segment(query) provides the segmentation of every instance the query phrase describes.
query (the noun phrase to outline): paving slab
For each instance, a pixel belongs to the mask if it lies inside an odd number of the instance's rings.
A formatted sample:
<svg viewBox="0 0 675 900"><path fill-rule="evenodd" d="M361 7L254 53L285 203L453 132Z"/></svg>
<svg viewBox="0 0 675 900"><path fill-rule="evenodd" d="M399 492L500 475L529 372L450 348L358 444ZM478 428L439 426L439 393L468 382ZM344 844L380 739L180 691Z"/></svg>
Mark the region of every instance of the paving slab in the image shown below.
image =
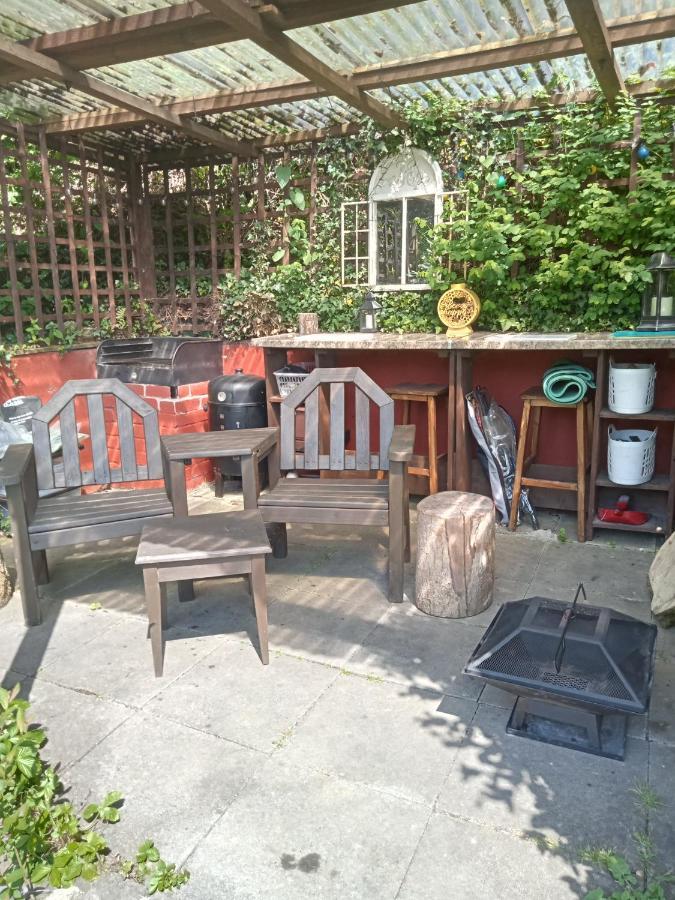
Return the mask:
<svg viewBox="0 0 675 900"><path fill-rule="evenodd" d="M667 869L672 871L675 867L675 812L674 808L675 786L675 746L651 743L650 748L650 760L649 783L662 802L662 807L650 813L650 831L657 854L658 869L662 872Z"/></svg>
<svg viewBox="0 0 675 900"><path fill-rule="evenodd" d="M439 711L443 695L342 673L297 726L279 755L280 759L299 767L306 766L431 806L456 757L458 749L475 712L475 702L453 698Z"/></svg>
<svg viewBox="0 0 675 900"><path fill-rule="evenodd" d="M613 548L591 543L569 543L551 542L545 546L538 573L532 588L536 585L537 591L541 593L544 588L554 592L551 596L563 598L567 595L572 599L579 582L584 583L589 603L601 605L600 597L626 601L646 601L650 596L648 581L648 568L654 556L652 552L622 548Z"/></svg>
<svg viewBox="0 0 675 900"><path fill-rule="evenodd" d="M272 756L186 862L192 874L191 882L181 893L182 900L273 898L277 900L393 900L430 815L427 808L335 777L290 766Z"/></svg>
<svg viewBox="0 0 675 900"><path fill-rule="evenodd" d="M648 743L642 740L628 739L626 757L623 763L541 743L505 733L509 710L481 705L439 797L438 809L487 826L502 828L511 832L548 838L573 851L588 846L621 846L625 844L625 836L640 827L640 819L635 810L631 790L638 782L646 780L648 771Z"/></svg>
<svg viewBox="0 0 675 900"><path fill-rule="evenodd" d="M396 900L461 900L544 900L570 900L583 897L588 876L586 868L570 861L533 841L445 815L432 816Z"/></svg>
<svg viewBox="0 0 675 900"><path fill-rule="evenodd" d="M144 839L152 838L166 860L178 862L184 859L228 807L267 757L258 752L141 711L133 714L115 730L109 739L100 744L69 770L72 797L80 803L92 802L112 790L119 790L125 799L119 823L106 830L112 849L128 857Z"/></svg>
<svg viewBox="0 0 675 900"><path fill-rule="evenodd" d="M483 628L461 623L456 620L427 616L408 603L401 606L393 606L345 664L350 670L423 689L434 690L475 701L480 695L484 684L462 674L462 668L483 634Z"/></svg>
<svg viewBox="0 0 675 900"><path fill-rule="evenodd" d="M161 691L146 707L154 713L265 752L270 752L286 740L298 720L338 676L338 670L282 654L271 652L269 665L263 666L253 647L242 643L224 643Z"/></svg>
<svg viewBox="0 0 675 900"><path fill-rule="evenodd" d="M388 610L389 604L381 586L365 577L349 576L328 576L316 572L295 580L294 588L286 593L269 608L269 633L270 647L320 662L341 666L345 664L355 647L361 644Z"/></svg>
<svg viewBox="0 0 675 900"><path fill-rule="evenodd" d="M657 639L655 669L649 715L649 737L651 741L675 745L675 634L670 631L659 630Z"/></svg>
<svg viewBox="0 0 675 900"><path fill-rule="evenodd" d="M128 707L81 690L76 691L36 678L23 677L18 672L9 671L3 680L3 687L11 688L18 683L21 687L21 697L30 701L30 708L27 714L27 721L45 728L47 740L41 751L44 757L54 765L59 764L62 769L66 769L85 755L115 730L131 713Z"/></svg>
<svg viewBox="0 0 675 900"><path fill-rule="evenodd" d="M93 610L73 602L61 601L43 605L43 621L39 626L25 627L20 609L20 598L17 594L9 603L15 607L11 614L7 613L1 622L2 636L0 643L0 669L7 670L11 669L23 675L34 675L39 669L72 652L76 646L80 652L92 641L104 641L106 633L118 624L117 619L102 610Z"/></svg>
<svg viewBox="0 0 675 900"><path fill-rule="evenodd" d="M219 635L194 632L189 639L166 640L163 678L156 678L154 674L147 622L141 617L117 614L117 620L112 627L96 633L86 646L86 652L76 644L72 645L70 652L62 654L42 667L40 673L43 678L71 688L90 691L95 694L117 700L131 707L140 707L176 677L183 673L223 641ZM102 621L108 618L103 611L97 611Z"/></svg>

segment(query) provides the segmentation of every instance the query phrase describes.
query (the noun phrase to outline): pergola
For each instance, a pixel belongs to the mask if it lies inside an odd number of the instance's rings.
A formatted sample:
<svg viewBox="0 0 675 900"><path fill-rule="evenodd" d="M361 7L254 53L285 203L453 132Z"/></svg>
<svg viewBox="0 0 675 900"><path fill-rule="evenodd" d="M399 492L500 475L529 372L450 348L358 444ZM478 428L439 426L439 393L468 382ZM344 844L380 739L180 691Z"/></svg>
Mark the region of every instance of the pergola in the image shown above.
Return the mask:
<svg viewBox="0 0 675 900"><path fill-rule="evenodd" d="M118 0L44 0L28 5L22 0L4 0L0 21L0 103L13 118L44 125L47 139L86 133L89 144L142 154L150 162L157 152L180 156L205 146L218 153L254 156L265 146L314 140L351 129L365 114L386 128L401 124L399 106L431 92L491 103L525 106L553 79L582 92L598 84L610 103L624 87L638 94L651 93L674 55L675 7L647 0L583 0L515 2L505 0L323 0L279 0L274 4L255 0L212 0L164 5L161 0L137 0L132 5Z"/></svg>
<svg viewBox="0 0 675 900"><path fill-rule="evenodd" d="M172 329L210 331L210 313L224 275L242 273L256 224L275 228L265 247L288 262L289 201L279 197L276 167L294 159L293 179L281 191L300 187L308 197L307 207L292 214L305 219L310 242L321 207L321 140L357 133L370 118L384 131L403 125L402 108L433 95L475 102L514 115L533 106L591 99L600 88L611 105L621 91L673 101L668 65L675 56L675 8L665 0L388 0L248 0L208 0L168 4L166 0L3 0L0 10L0 327L10 340L23 345L32 332L75 324L79 339L122 316L131 330L142 299L172 318ZM638 171L635 150L640 134L639 113L632 136L633 164L623 187L633 188Z"/></svg>

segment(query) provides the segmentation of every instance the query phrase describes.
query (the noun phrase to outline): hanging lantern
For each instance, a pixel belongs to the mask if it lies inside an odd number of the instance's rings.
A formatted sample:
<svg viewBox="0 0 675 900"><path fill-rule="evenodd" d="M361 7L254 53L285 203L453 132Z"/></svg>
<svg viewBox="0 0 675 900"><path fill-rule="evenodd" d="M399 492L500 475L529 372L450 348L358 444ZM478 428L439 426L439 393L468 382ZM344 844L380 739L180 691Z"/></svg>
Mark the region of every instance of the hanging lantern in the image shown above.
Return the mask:
<svg viewBox="0 0 675 900"><path fill-rule="evenodd" d="M659 252L652 255L647 269L652 275L652 282L646 286L643 297L641 322L637 327L637 331L648 332L657 332L675 330L675 318L673 304L673 299L675 292L675 258L665 252Z"/></svg>
<svg viewBox="0 0 675 900"><path fill-rule="evenodd" d="M378 331L378 317L382 307L371 291L368 291L359 310L359 324L360 332L367 333L374 333Z"/></svg>

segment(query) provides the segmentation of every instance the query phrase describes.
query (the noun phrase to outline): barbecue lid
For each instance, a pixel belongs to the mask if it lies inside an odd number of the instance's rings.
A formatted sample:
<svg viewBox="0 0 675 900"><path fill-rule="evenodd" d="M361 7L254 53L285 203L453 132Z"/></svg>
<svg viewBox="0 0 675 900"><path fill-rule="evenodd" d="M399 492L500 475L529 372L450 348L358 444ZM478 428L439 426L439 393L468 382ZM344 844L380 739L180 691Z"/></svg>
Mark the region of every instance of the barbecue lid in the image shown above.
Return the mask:
<svg viewBox="0 0 675 900"><path fill-rule="evenodd" d="M265 402L265 380L258 376L244 374L243 369L236 369L234 374L220 376L211 380L208 387L208 398L210 402L241 406L258 405Z"/></svg>
<svg viewBox="0 0 675 900"><path fill-rule="evenodd" d="M549 695L561 702L586 704L606 709L641 714L648 709L653 673L657 628L609 608L577 604L571 614L571 604L548 598L534 597L503 604L464 668L465 674L481 678L519 694Z"/></svg>

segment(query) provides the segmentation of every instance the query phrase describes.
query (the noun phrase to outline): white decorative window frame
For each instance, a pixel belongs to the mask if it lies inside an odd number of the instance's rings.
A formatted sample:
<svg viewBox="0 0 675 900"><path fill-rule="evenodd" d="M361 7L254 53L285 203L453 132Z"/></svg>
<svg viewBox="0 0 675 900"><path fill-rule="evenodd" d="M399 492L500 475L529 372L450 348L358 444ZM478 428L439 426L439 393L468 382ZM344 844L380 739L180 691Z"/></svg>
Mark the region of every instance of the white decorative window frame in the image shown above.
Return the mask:
<svg viewBox="0 0 675 900"><path fill-rule="evenodd" d="M408 200L415 198L431 199L434 203L434 226L441 220L443 209L443 180L440 166L428 153L417 148L407 147L395 155L386 157L377 166L370 181L368 193L369 213L369 279L371 291L402 291L429 290L429 285L419 282L411 284L407 282L408 224ZM400 200L402 207L401 232L401 281L377 284L378 254L377 203Z"/></svg>
<svg viewBox="0 0 675 900"><path fill-rule="evenodd" d="M451 238L453 222L459 210L468 217L468 194L464 191L444 191L440 166L429 154L416 148L406 148L397 154L387 157L377 166L369 183L368 200L345 201L341 205L341 265L342 285L346 287L365 288L375 292L402 291L427 291L430 286L424 282L407 283L408 227L408 201L417 198L434 200L433 225L447 225ZM401 281L378 284L378 202L401 202ZM359 253L360 238L367 230L368 242L365 253ZM367 229L359 227L365 207L367 210ZM443 218L447 200L450 201L450 218L445 222ZM355 255L346 253L348 236ZM367 278L364 263L367 259ZM349 224L353 219L354 227Z"/></svg>

